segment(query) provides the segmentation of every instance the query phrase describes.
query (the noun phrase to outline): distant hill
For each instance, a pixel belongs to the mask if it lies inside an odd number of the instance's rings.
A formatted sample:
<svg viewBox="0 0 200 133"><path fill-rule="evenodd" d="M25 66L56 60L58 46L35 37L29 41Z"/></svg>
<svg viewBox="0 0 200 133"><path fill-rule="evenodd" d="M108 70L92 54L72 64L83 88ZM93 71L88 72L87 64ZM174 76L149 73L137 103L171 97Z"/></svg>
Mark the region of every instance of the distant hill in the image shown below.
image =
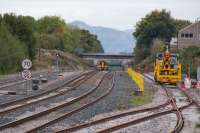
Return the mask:
<svg viewBox="0 0 200 133"><path fill-rule="evenodd" d="M133 30L128 30L122 31L110 28L98 26L91 26L83 22L79 21L75 21L69 24L77 27L81 29L89 30L92 34L94 34L98 36L98 40L100 40L105 52L107 53L111 53L115 52L119 53L120 52L132 52L135 45L135 40L132 35Z"/></svg>

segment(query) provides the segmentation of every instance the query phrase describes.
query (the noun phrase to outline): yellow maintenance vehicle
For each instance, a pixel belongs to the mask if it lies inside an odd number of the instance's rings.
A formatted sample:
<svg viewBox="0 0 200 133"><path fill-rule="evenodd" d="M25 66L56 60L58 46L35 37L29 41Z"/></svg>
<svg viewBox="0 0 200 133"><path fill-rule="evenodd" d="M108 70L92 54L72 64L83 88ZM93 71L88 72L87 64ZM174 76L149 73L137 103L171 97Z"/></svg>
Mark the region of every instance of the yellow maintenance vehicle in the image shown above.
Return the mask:
<svg viewBox="0 0 200 133"><path fill-rule="evenodd" d="M178 54L174 53L170 53L167 46L165 53L157 53L154 65L154 79L155 81L160 83L175 84L180 81L181 81L181 65L178 60Z"/></svg>
<svg viewBox="0 0 200 133"><path fill-rule="evenodd" d="M108 69L108 63L106 62L107 61L102 60L98 61L96 65L96 69L100 71L107 71Z"/></svg>

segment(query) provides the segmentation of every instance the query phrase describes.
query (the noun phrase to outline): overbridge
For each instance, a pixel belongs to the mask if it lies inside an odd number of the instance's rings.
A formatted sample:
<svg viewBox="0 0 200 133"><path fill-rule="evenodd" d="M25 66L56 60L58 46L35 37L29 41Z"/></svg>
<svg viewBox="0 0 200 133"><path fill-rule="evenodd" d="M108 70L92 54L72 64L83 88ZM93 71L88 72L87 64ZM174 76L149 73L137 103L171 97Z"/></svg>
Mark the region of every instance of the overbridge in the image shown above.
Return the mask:
<svg viewBox="0 0 200 133"><path fill-rule="evenodd" d="M87 60L90 64L91 65L96 65L99 60L103 60L105 61L111 66L115 65L116 66L120 66L128 64L133 61L134 57L134 54L130 53L82 53L84 54L80 54L79 56L84 59Z"/></svg>

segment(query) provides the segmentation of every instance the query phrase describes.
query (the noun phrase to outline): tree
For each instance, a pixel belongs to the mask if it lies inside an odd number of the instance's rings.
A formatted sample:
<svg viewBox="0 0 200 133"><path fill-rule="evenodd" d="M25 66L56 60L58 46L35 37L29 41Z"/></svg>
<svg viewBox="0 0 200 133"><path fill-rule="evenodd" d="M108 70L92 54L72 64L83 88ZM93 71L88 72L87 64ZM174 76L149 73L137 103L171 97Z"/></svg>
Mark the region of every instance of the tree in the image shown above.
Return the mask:
<svg viewBox="0 0 200 133"><path fill-rule="evenodd" d="M191 24L192 23L188 20L175 19L174 22L175 27L176 25L176 32L177 32L183 28Z"/></svg>
<svg viewBox="0 0 200 133"><path fill-rule="evenodd" d="M66 25L64 20L59 17L55 16L47 16L40 18L37 22L37 31L40 33L47 33L52 34L50 33L58 32L63 33Z"/></svg>
<svg viewBox="0 0 200 133"><path fill-rule="evenodd" d="M168 42L169 43L172 37L177 35L178 30L191 23L189 21L181 20L179 20L172 18L170 12L169 12L165 10L160 10L162 11L155 10L148 14L140 21L136 24L136 29L134 33L133 34L135 37L137 41L136 46L134 50L136 57L139 61L149 56L151 52L150 51L153 44L153 40L156 39L158 39L164 42Z"/></svg>
<svg viewBox="0 0 200 133"><path fill-rule="evenodd" d="M1 13L0 16L0 25L2 23L3 19Z"/></svg>
<svg viewBox="0 0 200 133"><path fill-rule="evenodd" d="M182 49L179 50L180 61L182 65L182 69L183 73L186 73L187 71L187 66L189 63L191 71L189 72L191 72L191 76L192 78L196 78L197 70L198 65L199 67L200 61L200 48L196 46L190 46L190 47Z"/></svg>
<svg viewBox="0 0 200 133"><path fill-rule="evenodd" d="M158 39L154 39L153 42L153 44L151 48L151 55L154 55L155 57L156 53L161 52L163 52L165 48L165 43L162 41Z"/></svg>
<svg viewBox="0 0 200 133"><path fill-rule="evenodd" d="M34 57L34 49L35 39L34 34L35 26L35 22L34 18L33 18L29 16L15 16L17 15L10 13L12 14L6 14L3 16L3 20L5 24L8 28L8 29L12 35L16 36L17 38L18 39L26 45L28 51L28 55L32 60Z"/></svg>
<svg viewBox="0 0 200 133"><path fill-rule="evenodd" d="M87 31L78 29L66 24L64 20L59 17L55 16L47 16L43 17L37 21L32 17L28 16L16 15L11 13L9 14L0 15L0 43L1 47L0 52L0 73L12 72L16 71L20 69L20 63L23 58L29 57L30 59L34 59L36 50L36 47L40 52L40 48L49 49L55 49L68 52L75 53L77 49L81 49L85 52L102 52L103 50L100 43L97 38L97 36L93 35Z"/></svg>
<svg viewBox="0 0 200 133"><path fill-rule="evenodd" d="M25 45L14 37L8 30L4 24L0 24L0 42L1 46L0 51L0 73L3 74L14 72L18 70L20 70L21 66L20 63L23 58L24 58L27 51L24 50Z"/></svg>
<svg viewBox="0 0 200 133"><path fill-rule="evenodd" d="M37 21L37 30L39 34L41 34L38 40L40 40L37 46L39 47L48 48L57 49L70 52L73 53L75 53L76 49L79 48L84 49L85 52L102 52L103 50L99 41L98 41L96 36L89 33L89 31L85 30L81 30L77 28L72 27L64 22L64 20L59 17L55 16L45 16Z"/></svg>

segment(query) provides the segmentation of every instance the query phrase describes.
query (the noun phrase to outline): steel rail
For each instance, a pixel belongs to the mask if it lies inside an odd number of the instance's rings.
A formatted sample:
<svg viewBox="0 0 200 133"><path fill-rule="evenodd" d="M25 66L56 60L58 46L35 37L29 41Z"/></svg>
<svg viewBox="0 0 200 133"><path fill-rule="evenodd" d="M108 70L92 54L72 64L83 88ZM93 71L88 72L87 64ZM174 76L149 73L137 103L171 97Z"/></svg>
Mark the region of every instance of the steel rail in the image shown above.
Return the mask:
<svg viewBox="0 0 200 133"><path fill-rule="evenodd" d="M198 110L200 110L200 106L198 102L187 93L184 91L182 91L185 96L189 99L190 99L190 101L194 103L197 108L198 106Z"/></svg>
<svg viewBox="0 0 200 133"><path fill-rule="evenodd" d="M18 77L17 78L5 80L6 81L0 81L0 90L4 89L4 88L17 85L27 82L27 80L22 79L24 78ZM39 73L33 74L33 78L31 79L36 79L36 77L40 74L45 74L45 76L48 76L49 74L49 72L41 72L43 73Z"/></svg>
<svg viewBox="0 0 200 133"><path fill-rule="evenodd" d="M175 110L171 109L173 110L169 110L157 113L147 116L134 120L121 124L115 126L105 129L102 130L95 133L109 133L117 130L131 126L135 124L137 124L145 121L150 120L157 117L169 114L173 112Z"/></svg>
<svg viewBox="0 0 200 133"><path fill-rule="evenodd" d="M79 78L84 75L86 75L93 72L94 71L88 71L90 72L85 72L80 74L69 80L64 83L63 83L59 86L57 86L53 88L47 90L38 94L36 94L26 97L15 100L14 100L0 104L0 107L3 108L4 108L11 105L16 104L20 102L24 102L28 100L37 98L50 93L56 91L62 87L67 85L65 84L68 84Z"/></svg>
<svg viewBox="0 0 200 133"><path fill-rule="evenodd" d="M188 97L189 101L189 104L186 105L179 108L177 106L174 98L170 96L170 95L166 88L165 87L166 93L167 95L172 102L171 102L173 109L171 110L166 111L158 113L152 114L154 115L144 117L136 120L130 121L126 123L111 127L112 128L108 128L97 132L98 133L107 133L127 127L144 121L164 115L171 113L175 113L177 116L177 122L175 128L170 132L175 133L177 133L181 131L184 125L184 121L183 116L181 112L184 109L194 104L198 104L193 100L192 101L190 97ZM148 79L150 79L149 76Z"/></svg>
<svg viewBox="0 0 200 133"><path fill-rule="evenodd" d="M166 103L153 107L143 109L137 110L129 111L122 113L111 116L106 117L98 120L85 123L75 126L67 128L63 130L56 132L57 133L65 133L72 132L85 128L98 124L108 121L122 117L130 115L138 114L139 113L143 113L148 111L152 111L163 108L170 104L170 101L167 101Z"/></svg>
<svg viewBox="0 0 200 133"><path fill-rule="evenodd" d="M12 121L3 125L0 125L0 131L5 129L8 128L16 126L20 124L24 123L33 119L35 119L42 116L52 112L59 109L64 107L67 106L68 106L82 99L93 92L93 91L97 90L96 89L102 81L105 76L106 75L104 75L98 84L94 87L80 96L79 96L75 98L70 101L66 102L51 108L32 115L28 116L24 118L19 119L14 121Z"/></svg>
<svg viewBox="0 0 200 133"><path fill-rule="evenodd" d="M142 117L138 119L134 120L121 124L111 127L110 127L106 129L100 130L102 131L97 131L97 133L108 133L124 128L137 124L143 122L159 117L161 117L161 116L173 113L176 113L176 110L174 109L169 109L171 110L166 110L158 113L154 113L154 114ZM182 110L192 105L191 103L188 104L179 108L181 110ZM174 133L178 133L176 132L171 132ZM70 132L65 132L68 133Z"/></svg>
<svg viewBox="0 0 200 133"><path fill-rule="evenodd" d="M90 106L96 103L104 98L110 94L113 89L115 85L115 72L112 77L112 83L111 85L106 92L107 93L105 93L99 97L94 100L93 100L90 102L84 105L83 105L80 107L71 111L71 112L66 113L61 116L46 123L34 128L35 129L32 129L26 132L27 133L34 133L38 131L40 129L44 128L53 124L74 114L83 110L84 109L85 109ZM100 84L99 85L100 87Z"/></svg>
<svg viewBox="0 0 200 133"><path fill-rule="evenodd" d="M122 113L112 116L107 117L94 121L86 123L85 123L75 126L67 128L66 129L55 132L56 133L68 133L72 132L98 124L105 122L122 117L129 115L131 115L148 111L155 109L158 109L162 107L166 106L170 104L171 104L175 107L173 109L157 113L156 113L152 115L143 117L136 120L135 120L122 124L109 128L103 130L98 132L99 133L105 133L110 132L121 129L122 128L130 126L141 122L145 121L161 116L172 113L175 113L177 116L178 120L176 125L173 131L170 132L175 133L176 133L181 131L183 127L184 123L183 117L181 111L186 108L194 104L194 101L189 100L189 104L186 105L179 108L176 106L175 99L169 96L171 95L169 94L166 89L166 93L169 98L167 102L166 103L156 107L149 108L138 110Z"/></svg>
<svg viewBox="0 0 200 133"><path fill-rule="evenodd" d="M95 73L91 73L90 75L84 76L84 77L79 79L72 83L75 84L75 85L70 88L66 90L61 92L57 92L57 94L53 95L48 96L50 97L46 97L41 99L35 100L31 102L27 101L24 103L19 103L15 105L12 107L12 105L9 109L9 106L6 110L6 108L2 110L0 110L0 115L2 115L6 113L8 113L17 109L28 106L34 104L47 100L53 98L63 95L72 90L73 90L79 86L84 82L91 78L94 74L95 76ZM19 106L16 106L17 105Z"/></svg>

